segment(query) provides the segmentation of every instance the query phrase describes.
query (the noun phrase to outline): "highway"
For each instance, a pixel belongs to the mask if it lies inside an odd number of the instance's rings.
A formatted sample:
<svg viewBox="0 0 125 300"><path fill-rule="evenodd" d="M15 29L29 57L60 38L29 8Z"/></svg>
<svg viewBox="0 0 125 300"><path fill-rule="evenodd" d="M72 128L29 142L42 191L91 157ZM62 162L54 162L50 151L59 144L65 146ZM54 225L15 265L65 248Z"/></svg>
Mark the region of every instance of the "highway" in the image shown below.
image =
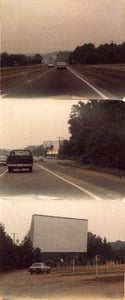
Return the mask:
<svg viewBox="0 0 125 300"><path fill-rule="evenodd" d="M38 66L37 68L30 70L25 70L14 72L10 71L6 73L2 76L1 83L2 97L7 98L5 97L14 98L35 98L39 97L43 98L48 97L60 97L66 99L72 97L88 99L104 99L108 97L99 89L95 88L95 86L90 84L87 80L83 81L81 77L77 77L68 67L67 70L57 70L55 66L55 68L47 68L47 66Z"/></svg>
<svg viewBox="0 0 125 300"><path fill-rule="evenodd" d="M125 197L125 178L121 178L96 172L88 171L83 170L60 164L60 161L52 159L44 159L44 161L39 161L34 163L33 170L32 174L25 170L21 170L23 171L16 170L12 173L8 173L6 166L0 168L0 196L5 197L19 195L39 195L56 199L60 199L99 200L123 200Z"/></svg>

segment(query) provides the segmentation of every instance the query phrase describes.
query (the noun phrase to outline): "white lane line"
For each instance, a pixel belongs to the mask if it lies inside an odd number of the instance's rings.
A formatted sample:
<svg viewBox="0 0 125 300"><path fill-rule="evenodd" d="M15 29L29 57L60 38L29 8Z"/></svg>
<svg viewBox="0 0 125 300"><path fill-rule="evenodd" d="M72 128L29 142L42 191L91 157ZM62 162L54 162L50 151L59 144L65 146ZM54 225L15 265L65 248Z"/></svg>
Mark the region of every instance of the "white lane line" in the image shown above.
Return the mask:
<svg viewBox="0 0 125 300"><path fill-rule="evenodd" d="M33 81L31 80L27 80L26 83L31 83Z"/></svg>
<svg viewBox="0 0 125 300"><path fill-rule="evenodd" d="M65 182L69 184L83 192L87 194L93 198L97 200L101 200L103 199L99 197L94 194L86 189L81 187L81 186L78 185L66 179L61 176L58 175L54 172L50 170L49 169L42 166L38 164L35 164L38 166L45 171L46 171L60 179Z"/></svg>
<svg viewBox="0 0 125 300"><path fill-rule="evenodd" d="M5 171L0 174L0 177L4 176L8 171L7 168Z"/></svg>
<svg viewBox="0 0 125 300"><path fill-rule="evenodd" d="M9 95L7 94L1 94L1 98L3 98Z"/></svg>
<svg viewBox="0 0 125 300"><path fill-rule="evenodd" d="M72 73L82 81L90 87L100 96L101 96L102 99L108 99L108 97L102 93L96 88L94 86L84 79L69 67L68 66L68 70Z"/></svg>
<svg viewBox="0 0 125 300"><path fill-rule="evenodd" d="M41 74L40 74L36 77L32 79L26 81L26 83L30 83L42 77L43 77L43 76L45 72Z"/></svg>

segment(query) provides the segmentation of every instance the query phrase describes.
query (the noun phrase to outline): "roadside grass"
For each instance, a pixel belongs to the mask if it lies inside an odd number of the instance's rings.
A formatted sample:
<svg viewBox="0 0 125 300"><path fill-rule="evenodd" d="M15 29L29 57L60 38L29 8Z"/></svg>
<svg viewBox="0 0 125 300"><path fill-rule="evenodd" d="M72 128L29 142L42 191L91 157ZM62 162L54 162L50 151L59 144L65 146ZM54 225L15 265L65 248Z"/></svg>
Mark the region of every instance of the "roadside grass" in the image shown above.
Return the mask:
<svg viewBox="0 0 125 300"><path fill-rule="evenodd" d="M70 67L77 71L83 75L87 75L93 78L94 75L96 75L96 76L95 80L102 79L104 80L104 75L105 77L105 81L108 81L110 79L116 79L125 80L125 64L108 64L104 65L74 65Z"/></svg>
<svg viewBox="0 0 125 300"><path fill-rule="evenodd" d="M26 71L31 72L35 70L39 71L37 70L39 69L43 71L47 68L46 67L45 65L31 65L29 66L25 66L11 67L1 68L1 76L4 76L2 77L9 75L18 74L18 73Z"/></svg>
<svg viewBox="0 0 125 300"><path fill-rule="evenodd" d="M105 174L112 175L122 178L125 178L125 172L124 170L116 169L105 167L100 167L95 165L89 164L91 165L84 165L79 162L80 161L70 160L72 161L68 160L64 161L62 160L61 162L61 160L57 163L61 166L79 169L86 171L90 171L97 172Z"/></svg>
<svg viewBox="0 0 125 300"><path fill-rule="evenodd" d="M70 65L70 68L74 71L84 79L93 85L98 89L104 93L106 94L107 99L123 99L125 92L125 64L121 65L121 64L107 64L105 65Z"/></svg>
<svg viewBox="0 0 125 300"><path fill-rule="evenodd" d="M48 274L44 274L44 277L54 277L58 275L59 277L66 276L76 276L81 275L85 276L85 278L95 277L96 273L96 266L94 265L88 265L83 266L75 266L74 268L71 266L57 266L56 268L52 268L52 269L49 275ZM117 276L122 277L124 276L125 264L118 264L112 263L108 263L104 265L98 265L98 275L100 275L102 277L108 276L112 277ZM4 272L0 272L0 277L4 275L15 274L15 273L18 275L22 273L27 273L28 275L27 269L21 269L19 270L15 270Z"/></svg>
<svg viewBox="0 0 125 300"><path fill-rule="evenodd" d="M91 275L95 274L96 270L96 266L94 265L87 265L83 266L75 266L74 268L71 266L61 266L53 270L57 273L74 274L74 275L78 274ZM98 270L99 274L123 274L124 272L125 265L123 264L116 264L112 262L109 262L109 263L102 265L98 265Z"/></svg>

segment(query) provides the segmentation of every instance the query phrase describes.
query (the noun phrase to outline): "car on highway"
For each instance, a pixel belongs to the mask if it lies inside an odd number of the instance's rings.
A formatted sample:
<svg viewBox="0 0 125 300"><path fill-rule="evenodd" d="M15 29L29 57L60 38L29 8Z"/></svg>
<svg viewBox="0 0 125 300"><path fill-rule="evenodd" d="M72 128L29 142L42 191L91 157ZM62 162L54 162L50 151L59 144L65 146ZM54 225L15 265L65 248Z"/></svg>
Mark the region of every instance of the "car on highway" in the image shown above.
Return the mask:
<svg viewBox="0 0 125 300"><path fill-rule="evenodd" d="M65 62L57 62L57 69L67 69L67 66Z"/></svg>
<svg viewBox="0 0 125 300"><path fill-rule="evenodd" d="M0 158L0 165L6 165L7 163L7 156L5 155L1 155Z"/></svg>
<svg viewBox="0 0 125 300"><path fill-rule="evenodd" d="M32 172L33 162L33 158L32 154L30 150L26 150L22 149L24 150L14 150L10 151L10 152L7 158L7 163L8 171L9 173L13 171L13 169L29 169L29 172Z"/></svg>
<svg viewBox="0 0 125 300"><path fill-rule="evenodd" d="M42 273L40 274L46 273L50 273L51 268L49 267L51 266L47 266L45 263L41 262L36 262L32 264L28 269L28 271L32 274L39 274Z"/></svg>
<svg viewBox="0 0 125 300"><path fill-rule="evenodd" d="M48 68L54 68L54 63L50 62L49 64L48 62Z"/></svg>

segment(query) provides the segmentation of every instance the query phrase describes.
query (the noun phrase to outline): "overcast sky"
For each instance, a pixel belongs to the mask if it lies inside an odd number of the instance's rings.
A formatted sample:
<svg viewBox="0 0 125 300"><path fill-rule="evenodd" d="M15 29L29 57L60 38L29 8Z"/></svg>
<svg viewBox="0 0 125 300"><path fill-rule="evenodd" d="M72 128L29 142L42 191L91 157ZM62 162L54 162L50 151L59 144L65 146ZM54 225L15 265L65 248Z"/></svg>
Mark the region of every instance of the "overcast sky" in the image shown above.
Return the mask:
<svg viewBox="0 0 125 300"><path fill-rule="evenodd" d="M125 240L125 202L121 201L107 200L100 201L96 201L74 200L75 201L69 200L56 200L48 199L43 196L30 196L16 196L12 198L8 199L0 200L0 210L1 214L0 216L0 220L5 226L7 233L12 236L12 233L17 233L16 237L21 241L28 232L30 228L31 219L33 214L41 214L46 215L68 217L88 219L88 230L97 235L99 235L103 238L106 237L108 241Z"/></svg>
<svg viewBox="0 0 125 300"><path fill-rule="evenodd" d="M118 44L124 42L125 38L125 0L20 0L4 0L2 3L2 52L5 51L9 53L43 53L58 50L74 50L79 45L86 43L94 43L96 46L100 44L113 41Z"/></svg>
<svg viewBox="0 0 125 300"><path fill-rule="evenodd" d="M71 110L72 105L78 102L70 100L64 100L60 101L56 100L29 99L13 99L9 100L5 99L0 101L0 113L1 119L0 124L0 148L10 149L15 148L23 148L29 145L39 145L46 141L55 141L61 139L65 139L69 138L68 122Z"/></svg>

